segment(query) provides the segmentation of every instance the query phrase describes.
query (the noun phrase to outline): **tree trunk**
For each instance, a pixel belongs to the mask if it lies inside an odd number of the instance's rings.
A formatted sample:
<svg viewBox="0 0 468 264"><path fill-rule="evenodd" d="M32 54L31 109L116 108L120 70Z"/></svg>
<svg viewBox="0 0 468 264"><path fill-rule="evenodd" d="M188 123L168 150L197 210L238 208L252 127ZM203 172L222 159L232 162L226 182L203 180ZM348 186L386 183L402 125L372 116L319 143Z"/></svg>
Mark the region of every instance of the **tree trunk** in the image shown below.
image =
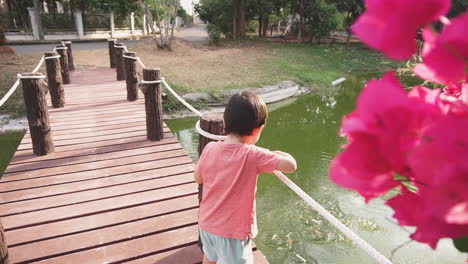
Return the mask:
<svg viewBox="0 0 468 264"><path fill-rule="evenodd" d="M160 82L155 84L144 84L140 87L145 97L146 124L147 128L147 139L151 141L159 141L164 138L163 125L163 112L161 96L161 86ZM143 71L143 80L148 81L160 80L160 69L148 69L144 68Z"/></svg>
<svg viewBox="0 0 468 264"><path fill-rule="evenodd" d="M125 70L126 77L127 99L129 101L134 101L138 99L138 88L137 90L138 80L136 66L136 59L124 58ZM136 58L136 53L134 52L125 52L124 55L134 57Z"/></svg>
<svg viewBox="0 0 468 264"><path fill-rule="evenodd" d="M153 37L156 43L156 46L159 48L165 44L161 43L161 45L158 41L154 27L154 25L151 14L149 8L148 4L148 0L145 0L144 4L139 0L139 3L145 14L147 18L146 20L148 25L149 25L153 35ZM145 27L146 27L146 25L142 25ZM160 33L161 35L161 30Z"/></svg>
<svg viewBox="0 0 468 264"><path fill-rule="evenodd" d="M38 0L33 0L33 2L35 13L36 22L38 29L39 36L40 40L44 40L44 34L42 24L41 13L42 15L42 11L41 4L43 3Z"/></svg>
<svg viewBox="0 0 468 264"><path fill-rule="evenodd" d="M263 17L263 36L264 38L268 35L267 34L269 23L269 15L267 15Z"/></svg>
<svg viewBox="0 0 468 264"><path fill-rule="evenodd" d="M233 17L232 32L232 39L235 40L237 39L237 20L235 14Z"/></svg>
<svg viewBox="0 0 468 264"><path fill-rule="evenodd" d="M163 37L161 25L160 21L161 22L159 14L159 4L157 0L154 0L155 5L156 9L156 20L157 26L159 29L160 40L160 44L158 45L162 45L163 41Z"/></svg>
<svg viewBox="0 0 468 264"><path fill-rule="evenodd" d="M259 24L258 31L258 36L260 37L262 36L263 28L263 19L262 15L259 15L259 19L258 20Z"/></svg>
<svg viewBox="0 0 468 264"><path fill-rule="evenodd" d="M8 251L7 243L5 238L3 225L2 224L0 220L0 264L10 264L9 256Z"/></svg>
<svg viewBox="0 0 468 264"><path fill-rule="evenodd" d="M177 11L179 7L179 1L175 0L176 4L175 2L175 8L173 18L172 25L171 34L168 44L168 48L171 49L172 42L174 31L174 29L177 17Z"/></svg>
<svg viewBox="0 0 468 264"><path fill-rule="evenodd" d="M246 37L245 23L246 19L246 5L245 1L247 0L240 0L239 3L239 17L238 22L239 38L240 40L244 40Z"/></svg>
<svg viewBox="0 0 468 264"><path fill-rule="evenodd" d="M302 34L303 36L303 16L304 15L300 14L299 24L298 31L298 40L301 41L302 41L303 38Z"/></svg>
<svg viewBox="0 0 468 264"><path fill-rule="evenodd" d="M33 149L34 154L38 156L46 155L55 151L54 142L53 144L50 125L46 98L47 88L44 81L40 79L22 79L22 86L28 121ZM43 75L40 73L24 73L23 76L38 76Z"/></svg>
<svg viewBox="0 0 468 264"><path fill-rule="evenodd" d="M47 70L48 86L50 94L52 106L55 108L60 108L65 106L65 99L63 81L61 73L60 58L52 58L50 59L45 59L46 68ZM58 54L56 51L51 53L45 53L45 57L57 56Z"/></svg>
<svg viewBox="0 0 468 264"><path fill-rule="evenodd" d="M65 84L69 84L71 83L69 71L68 57L68 53L66 49L66 47L61 46L57 46L57 51L61 57L60 56L60 60L61 72L64 85Z"/></svg>

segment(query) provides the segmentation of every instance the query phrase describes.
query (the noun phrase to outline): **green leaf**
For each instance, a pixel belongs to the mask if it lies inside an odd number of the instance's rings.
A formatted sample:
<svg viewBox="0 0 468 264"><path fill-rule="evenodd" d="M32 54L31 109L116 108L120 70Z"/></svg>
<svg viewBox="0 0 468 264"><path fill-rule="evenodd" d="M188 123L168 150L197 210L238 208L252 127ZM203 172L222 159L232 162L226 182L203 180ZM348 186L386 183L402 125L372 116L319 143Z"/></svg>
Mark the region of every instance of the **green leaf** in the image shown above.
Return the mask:
<svg viewBox="0 0 468 264"><path fill-rule="evenodd" d="M468 252L468 236L465 236L460 238L454 239L453 240L454 245L459 251L464 252Z"/></svg>

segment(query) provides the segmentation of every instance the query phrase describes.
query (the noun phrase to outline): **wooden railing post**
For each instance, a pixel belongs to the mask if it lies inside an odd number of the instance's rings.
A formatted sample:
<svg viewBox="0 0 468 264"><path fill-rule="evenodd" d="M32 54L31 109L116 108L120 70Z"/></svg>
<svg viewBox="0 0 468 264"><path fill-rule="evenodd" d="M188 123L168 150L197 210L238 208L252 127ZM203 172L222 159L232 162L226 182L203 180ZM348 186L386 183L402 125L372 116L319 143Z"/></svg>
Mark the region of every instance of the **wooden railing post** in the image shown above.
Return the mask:
<svg viewBox="0 0 468 264"><path fill-rule="evenodd" d="M7 243L5 238L3 225L2 224L0 220L0 264L10 264L9 256L8 251Z"/></svg>
<svg viewBox="0 0 468 264"><path fill-rule="evenodd" d="M68 48L65 46L57 46L56 49L60 56L61 73L64 85L65 84L69 84L71 83L69 70L68 57L68 51L67 53Z"/></svg>
<svg viewBox="0 0 468 264"><path fill-rule="evenodd" d="M20 76L21 80L27 116L33 148L33 152L38 156L46 155L55 151L54 144L52 138L46 99L47 88L45 83L42 79L46 77L40 73L25 73Z"/></svg>
<svg viewBox="0 0 468 264"><path fill-rule="evenodd" d="M125 80L125 70L124 65L123 56L125 45L122 43L116 43L114 47L115 49L115 57L117 81L120 81Z"/></svg>
<svg viewBox="0 0 468 264"><path fill-rule="evenodd" d="M69 66L70 71L74 71L75 70L74 61L72 50L72 45L71 47L72 41L62 41L62 44L66 46L68 48L67 51Z"/></svg>
<svg viewBox="0 0 468 264"><path fill-rule="evenodd" d="M201 117L200 122L200 128L205 131L217 135L225 135L225 132L223 118L223 113L211 113L209 114L205 114ZM206 145L210 142L215 140L210 139L203 136L199 134L199 143L198 150L200 157ZM200 204L202 200L203 188L203 184L198 184L198 199ZM202 251L203 246L199 235L198 241L198 245Z"/></svg>
<svg viewBox="0 0 468 264"><path fill-rule="evenodd" d="M110 60L110 68L114 68L116 67L115 62L115 50L114 46L116 41L118 40L114 39L108 39L109 58Z"/></svg>
<svg viewBox="0 0 468 264"><path fill-rule="evenodd" d="M163 112L161 96L161 83L155 83L153 84L141 84L140 88L143 93L145 97L146 124L147 128L147 139L151 141L158 141L164 139L163 124ZM143 71L143 77L144 81L151 81L160 80L160 69L149 69L145 68Z"/></svg>
<svg viewBox="0 0 468 264"><path fill-rule="evenodd" d="M136 53L134 52L125 52L124 55L128 57L124 58L125 72L126 77L125 78L126 82L127 94L127 100L130 101L134 101L138 99L138 90L137 86L138 82L136 62L137 62ZM127 58L129 57L134 57L136 59Z"/></svg>
<svg viewBox="0 0 468 264"><path fill-rule="evenodd" d="M47 71L48 87L50 94L52 106L55 108L65 107L65 99L63 81L61 73L61 69L59 57L60 56L56 51L51 53L44 53L46 67Z"/></svg>

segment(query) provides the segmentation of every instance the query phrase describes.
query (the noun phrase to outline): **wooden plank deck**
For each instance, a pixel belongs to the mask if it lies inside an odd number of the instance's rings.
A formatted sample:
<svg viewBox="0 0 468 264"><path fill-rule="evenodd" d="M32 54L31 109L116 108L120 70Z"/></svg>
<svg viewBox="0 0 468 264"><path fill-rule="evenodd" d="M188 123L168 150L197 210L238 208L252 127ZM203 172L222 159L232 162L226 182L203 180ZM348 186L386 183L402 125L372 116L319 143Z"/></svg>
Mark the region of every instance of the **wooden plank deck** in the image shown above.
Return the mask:
<svg viewBox="0 0 468 264"><path fill-rule="evenodd" d="M166 263L171 264L200 263L202 254L196 245L198 235L197 228L198 209L197 186L193 180L194 164L168 128L164 127L165 139L158 142L146 141L144 99L129 103L126 99L125 82L115 82L115 71L110 69L72 72L72 84L65 86L66 107L59 109L49 108L53 138L56 148L56 153L40 157L33 155L30 134L26 134L0 183L0 217L5 228L10 257L13 263ZM255 263L268 263L259 251L254 251Z"/></svg>

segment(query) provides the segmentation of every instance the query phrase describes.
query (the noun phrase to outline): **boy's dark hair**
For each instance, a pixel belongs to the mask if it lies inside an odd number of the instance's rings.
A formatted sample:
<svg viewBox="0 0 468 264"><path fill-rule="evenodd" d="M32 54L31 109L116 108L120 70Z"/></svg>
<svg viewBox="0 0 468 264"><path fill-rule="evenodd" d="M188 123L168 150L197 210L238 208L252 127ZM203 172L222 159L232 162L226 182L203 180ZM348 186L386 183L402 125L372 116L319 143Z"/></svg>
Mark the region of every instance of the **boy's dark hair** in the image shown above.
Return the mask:
<svg viewBox="0 0 468 264"><path fill-rule="evenodd" d="M242 92L239 92L233 95L230 99L224 113L225 130L227 134L232 133L242 136L251 135L254 129L259 127L265 124L268 115L268 111L265 103L262 98L252 92L246 91Z"/></svg>

